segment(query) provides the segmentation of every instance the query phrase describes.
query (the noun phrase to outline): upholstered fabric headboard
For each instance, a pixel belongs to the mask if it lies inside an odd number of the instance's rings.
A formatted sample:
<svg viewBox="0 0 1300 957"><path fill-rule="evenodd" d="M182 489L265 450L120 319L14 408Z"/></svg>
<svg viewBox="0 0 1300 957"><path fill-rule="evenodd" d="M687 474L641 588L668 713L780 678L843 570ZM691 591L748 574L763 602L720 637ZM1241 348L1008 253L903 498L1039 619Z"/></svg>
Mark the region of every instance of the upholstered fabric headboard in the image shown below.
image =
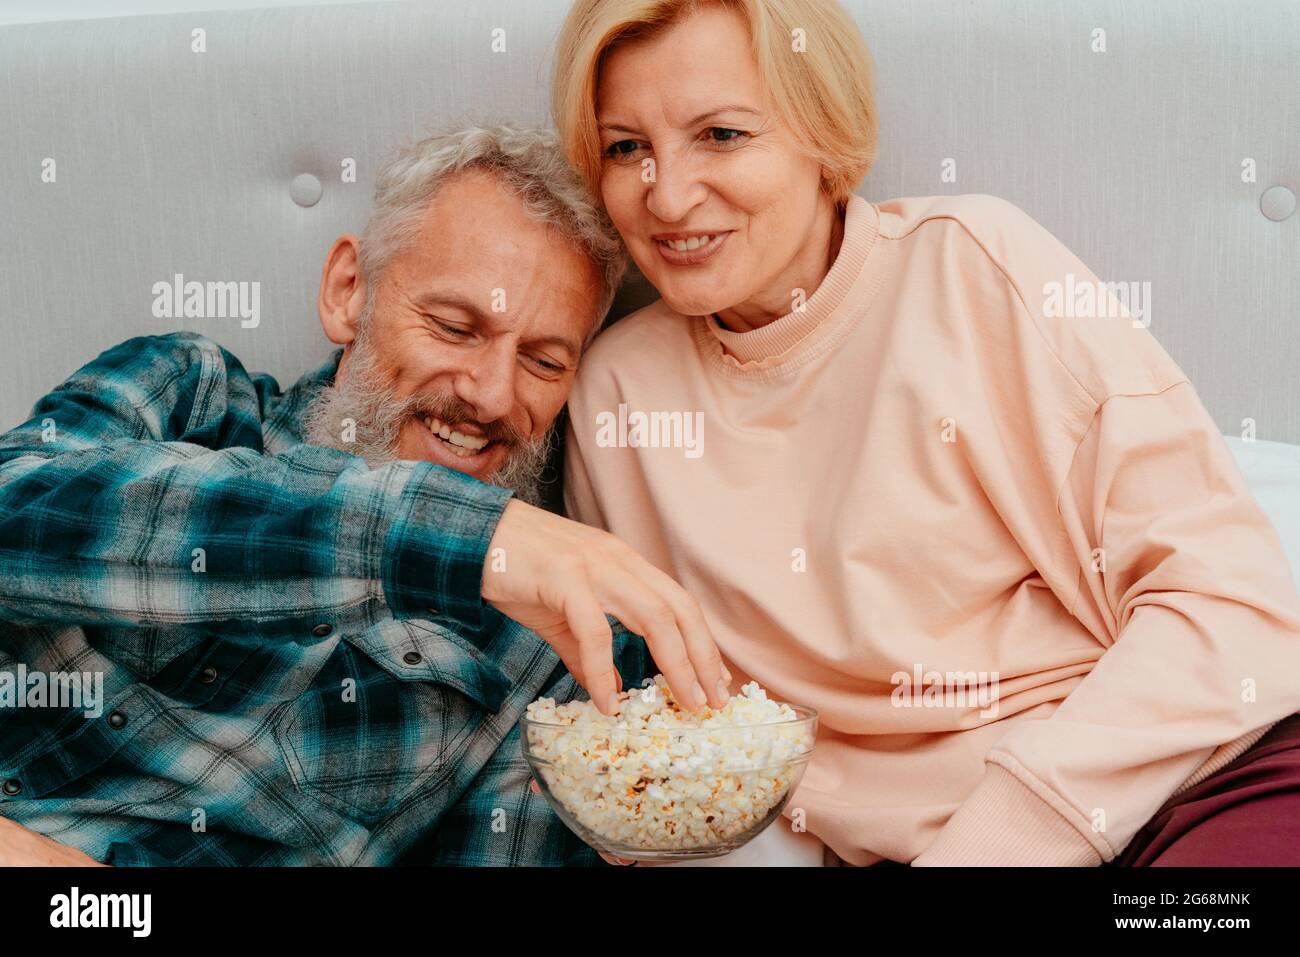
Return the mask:
<svg viewBox="0 0 1300 957"><path fill-rule="evenodd" d="M335 235L364 225L376 166L400 143L451 120L545 123L550 47L569 0L439 0L435 2L305 7L48 23L0 29L0 429L24 419L33 400L99 351L129 336L191 327L227 345L251 367L291 381L328 352L313 306L323 255ZM869 198L941 193L991 192L1015 202L1051 229L1106 281L1150 283L1150 328L1188 373L1224 432L1239 433L1250 418L1259 437L1300 443L1300 215L1292 213L1300 186L1300 6L1292 0L1079 0L1063 4L1023 0L846 0L875 51L881 124L880 159L860 190ZM204 282L259 283L259 322L155 316L156 285L177 277Z"/></svg>

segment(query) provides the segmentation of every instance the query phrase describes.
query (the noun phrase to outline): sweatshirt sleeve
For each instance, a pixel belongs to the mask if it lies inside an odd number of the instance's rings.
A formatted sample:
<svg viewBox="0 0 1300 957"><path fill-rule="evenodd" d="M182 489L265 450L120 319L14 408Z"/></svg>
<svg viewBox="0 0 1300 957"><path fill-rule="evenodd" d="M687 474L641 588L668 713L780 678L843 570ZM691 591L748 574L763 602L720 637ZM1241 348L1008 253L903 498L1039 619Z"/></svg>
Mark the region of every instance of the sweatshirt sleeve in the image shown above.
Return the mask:
<svg viewBox="0 0 1300 957"><path fill-rule="evenodd" d="M1100 405L1076 451L1058 499L1059 513L1080 567L1079 589L1071 610L1106 647L1095 666L1048 719L1023 723L1006 734L986 756L985 776L914 865L1097 865L1116 856L1160 806L1214 755L1216 767L1228 762L1264 729L1300 708L1300 609L1287 559L1275 531L1251 495L1212 419L1186 379L1153 394L1111 396Z"/></svg>

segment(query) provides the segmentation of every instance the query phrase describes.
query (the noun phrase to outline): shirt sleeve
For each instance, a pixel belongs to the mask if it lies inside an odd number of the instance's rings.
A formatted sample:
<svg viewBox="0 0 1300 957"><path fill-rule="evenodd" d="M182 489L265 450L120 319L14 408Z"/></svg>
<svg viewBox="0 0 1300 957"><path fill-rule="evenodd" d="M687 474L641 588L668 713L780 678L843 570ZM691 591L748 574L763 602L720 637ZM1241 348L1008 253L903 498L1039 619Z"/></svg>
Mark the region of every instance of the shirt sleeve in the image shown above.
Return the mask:
<svg viewBox="0 0 1300 957"><path fill-rule="evenodd" d="M233 356L200 335L180 334L131 340L106 352L38 402L29 421L0 437L0 620L96 625L190 624L233 637L284 638L330 615L369 623L386 614L427 618L442 613L478 627L482 610L481 573L489 542L511 492L425 462L401 461L376 469L344 452L301 444L268 456L261 445L261 394Z"/></svg>
<svg viewBox="0 0 1300 957"><path fill-rule="evenodd" d="M1075 454L1059 498L1060 516L1080 565L1080 585L1072 610L1105 647L1096 664L1048 719L1023 723L1006 734L986 757L985 777L914 865L1095 865L1114 858L1175 790L1215 755L1221 766L1269 726L1300 708L1300 612L1289 564L1276 533L1250 493L1217 429L1186 379L1155 394L1112 396L1101 404Z"/></svg>

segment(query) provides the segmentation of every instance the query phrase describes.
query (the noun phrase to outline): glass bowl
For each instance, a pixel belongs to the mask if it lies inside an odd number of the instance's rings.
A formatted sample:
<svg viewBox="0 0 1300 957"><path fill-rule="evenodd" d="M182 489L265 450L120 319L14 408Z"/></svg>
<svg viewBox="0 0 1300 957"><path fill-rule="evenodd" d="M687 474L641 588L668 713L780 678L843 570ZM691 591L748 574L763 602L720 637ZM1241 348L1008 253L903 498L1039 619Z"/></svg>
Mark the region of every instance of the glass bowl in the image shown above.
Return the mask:
<svg viewBox="0 0 1300 957"><path fill-rule="evenodd" d="M730 853L750 841L778 818L801 778L814 746L818 715L812 708L791 706L796 718L757 724L694 728L621 729L601 723L558 724L521 718L523 752L546 799L567 826L587 844L610 855L648 862L667 862L715 857Z"/></svg>

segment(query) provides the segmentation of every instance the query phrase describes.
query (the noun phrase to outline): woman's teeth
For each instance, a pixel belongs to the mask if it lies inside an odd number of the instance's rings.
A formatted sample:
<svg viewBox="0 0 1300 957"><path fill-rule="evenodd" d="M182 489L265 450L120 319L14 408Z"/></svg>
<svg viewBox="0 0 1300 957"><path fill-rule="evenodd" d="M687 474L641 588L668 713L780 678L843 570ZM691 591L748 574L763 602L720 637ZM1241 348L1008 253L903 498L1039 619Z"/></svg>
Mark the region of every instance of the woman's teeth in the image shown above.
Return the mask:
<svg viewBox="0 0 1300 957"><path fill-rule="evenodd" d="M465 456L475 455L488 445L490 440L484 437L470 436L453 430L445 423L435 417L428 417L423 420L428 429L451 446L454 454Z"/></svg>
<svg viewBox="0 0 1300 957"><path fill-rule="evenodd" d="M694 250L706 245L717 237L714 235L706 235L704 236L692 237L686 240L659 240L666 246L677 251L685 251Z"/></svg>

